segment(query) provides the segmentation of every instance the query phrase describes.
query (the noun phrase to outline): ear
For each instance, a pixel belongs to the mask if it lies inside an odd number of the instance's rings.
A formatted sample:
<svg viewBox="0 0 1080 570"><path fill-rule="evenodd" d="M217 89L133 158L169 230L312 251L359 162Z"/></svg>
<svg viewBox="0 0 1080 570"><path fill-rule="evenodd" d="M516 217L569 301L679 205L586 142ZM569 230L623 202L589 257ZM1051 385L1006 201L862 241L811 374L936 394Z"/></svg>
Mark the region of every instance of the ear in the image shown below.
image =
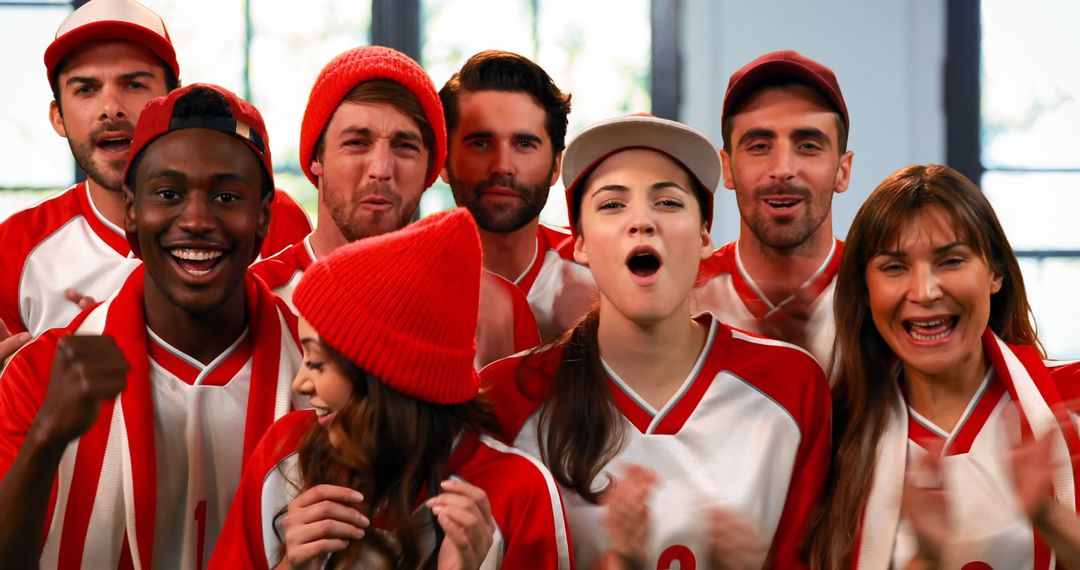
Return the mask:
<svg viewBox="0 0 1080 570"><path fill-rule="evenodd" d="M450 184L448 171L448 167L444 166L441 170L439 176L442 182L448 185Z"/></svg>
<svg viewBox="0 0 1080 570"><path fill-rule="evenodd" d="M124 183L122 187L122 191L124 212L124 219L125 231L129 233L136 233L137 229L135 208L134 191L131 187Z"/></svg>
<svg viewBox="0 0 1080 570"><path fill-rule="evenodd" d="M725 149L721 148L719 152L722 163L723 181L724 187L730 190L735 190L735 184L731 156Z"/></svg>
<svg viewBox="0 0 1080 570"><path fill-rule="evenodd" d="M708 258L712 255L714 248L711 239L711 235L703 222L700 232L701 246L700 259L704 260Z"/></svg>
<svg viewBox="0 0 1080 570"><path fill-rule="evenodd" d="M555 157L551 177L549 181L549 187L555 185L559 178L561 174L561 164L563 155L562 151Z"/></svg>
<svg viewBox="0 0 1080 570"><path fill-rule="evenodd" d="M582 265L588 266L588 256L584 238L580 233L575 237L573 255L575 261Z"/></svg>
<svg viewBox="0 0 1080 570"><path fill-rule="evenodd" d="M315 177L320 178L324 175L324 170L320 160L317 158L313 158L309 166L310 171Z"/></svg>
<svg viewBox="0 0 1080 570"><path fill-rule="evenodd" d="M268 194L262 198L257 223L256 234L261 240L267 237L271 220L271 215L273 195ZM275 194L282 191L283 190L275 190Z"/></svg>
<svg viewBox="0 0 1080 570"><path fill-rule="evenodd" d="M994 272L991 283L991 295L998 293L1002 289L1004 276L1000 273Z"/></svg>
<svg viewBox="0 0 1080 570"><path fill-rule="evenodd" d="M836 178L836 183L834 189L834 193L842 193L846 191L850 181L850 177L853 155L853 151L846 151L841 157L838 167Z"/></svg>
<svg viewBox="0 0 1080 570"><path fill-rule="evenodd" d="M67 137L66 130L63 122L63 118L60 109L55 100L50 102L49 116L50 114L50 123L55 132L60 136L65 138Z"/></svg>

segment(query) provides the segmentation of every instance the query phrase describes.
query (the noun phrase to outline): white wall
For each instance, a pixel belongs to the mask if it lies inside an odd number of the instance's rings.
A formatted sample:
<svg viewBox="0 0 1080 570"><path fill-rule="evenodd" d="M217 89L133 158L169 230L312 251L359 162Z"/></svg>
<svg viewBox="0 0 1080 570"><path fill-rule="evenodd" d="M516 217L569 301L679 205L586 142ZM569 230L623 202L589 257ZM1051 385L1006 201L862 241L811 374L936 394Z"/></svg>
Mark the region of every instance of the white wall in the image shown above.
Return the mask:
<svg viewBox="0 0 1080 570"><path fill-rule="evenodd" d="M682 52L682 91L681 120L706 132L719 145L721 141L720 105L730 74L759 55L773 50L794 49L834 69L843 91L851 120L849 147L855 154L849 192L834 197L834 226L838 236L843 237L860 205L876 185L897 168L913 163L945 162L943 74L945 57L945 0L681 0ZM739 217L733 193L721 187L717 192L713 230L714 241L718 244L738 237Z"/></svg>

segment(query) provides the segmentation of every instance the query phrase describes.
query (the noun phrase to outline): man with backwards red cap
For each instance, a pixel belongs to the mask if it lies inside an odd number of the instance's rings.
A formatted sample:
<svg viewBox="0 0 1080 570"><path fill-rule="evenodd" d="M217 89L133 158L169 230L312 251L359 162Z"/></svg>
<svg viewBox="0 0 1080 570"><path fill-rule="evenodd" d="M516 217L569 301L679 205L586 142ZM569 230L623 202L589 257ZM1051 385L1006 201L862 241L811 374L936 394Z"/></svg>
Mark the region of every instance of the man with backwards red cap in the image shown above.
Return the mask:
<svg viewBox="0 0 1080 570"><path fill-rule="evenodd" d="M693 296L695 310L708 310L724 323L803 346L827 369L830 364L835 325L832 311L834 282L841 255L842 242L833 236L831 211L832 195L847 190L853 155L847 148L849 118L841 90L832 70L796 52L783 51L764 54L732 74L722 107L723 148L721 152L724 186L735 191L742 222L739 240L721 246L703 265L699 285Z"/></svg>
<svg viewBox="0 0 1080 570"><path fill-rule="evenodd" d="M82 313L66 328L47 331L13 356L0 379L0 502L6 509L0 520L0 560L15 567L105 568L152 567L203 568L215 543L247 458L267 427L290 409L292 379L301 363L293 314L258 279L246 274L268 232L274 187L268 137L259 111L221 87L195 84L148 102L131 137L131 160L123 170L124 228L131 251L142 260L112 298Z"/></svg>
<svg viewBox="0 0 1080 570"><path fill-rule="evenodd" d="M347 243L399 229L408 224L416 214L422 193L437 180L446 158L446 133L442 105L429 76L414 60L395 50L375 45L350 49L334 58L322 69L312 88L301 127L300 166L317 190L319 194L317 227L307 237L275 256L256 264L253 269L279 296L292 306L292 293L308 266ZM536 326L523 295L511 284L488 274L482 284L479 360L484 363L540 343ZM515 338L515 332L524 330L525 341L505 346L499 341Z"/></svg>
<svg viewBox="0 0 1080 570"><path fill-rule="evenodd" d="M77 164L87 173L88 179L39 204L15 214L0 225L0 323L0 337L17 334L0 347L0 362L22 343L50 328L66 326L83 308L114 293L138 264L124 238L121 176L129 158L132 133L145 103L178 87L179 64L164 23L158 15L133 0L92 0L70 14L58 28L56 37L45 53L46 72L55 97L50 106L51 126L68 141ZM306 234L311 228L303 211L283 193L276 193L272 204L273 224L262 249L263 256L271 255Z"/></svg>

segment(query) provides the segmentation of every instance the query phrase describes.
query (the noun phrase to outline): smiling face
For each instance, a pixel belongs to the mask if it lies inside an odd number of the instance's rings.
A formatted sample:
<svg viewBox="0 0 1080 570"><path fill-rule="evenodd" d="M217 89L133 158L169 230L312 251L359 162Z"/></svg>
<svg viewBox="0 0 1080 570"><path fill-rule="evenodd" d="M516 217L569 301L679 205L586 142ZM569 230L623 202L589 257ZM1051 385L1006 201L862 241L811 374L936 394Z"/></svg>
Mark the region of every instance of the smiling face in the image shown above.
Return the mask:
<svg viewBox="0 0 1080 570"><path fill-rule="evenodd" d="M128 231L137 234L146 273L155 287L147 287L147 304L162 298L192 316L208 315L227 302L244 303L242 282L248 265L255 257L257 245L267 233L270 217L270 198L262 194L264 172L261 163L252 150L237 137L216 131L196 128L171 132L152 142L143 152L136 169L134 192L125 191L125 222Z"/></svg>
<svg viewBox="0 0 1080 570"><path fill-rule="evenodd" d="M50 108L50 120L55 131L67 139L76 162L95 183L110 190L121 191L122 175L128 159L128 151L134 129L142 109L149 100L166 94L165 69L160 59L147 49L135 43L120 41L101 41L88 44L69 55L58 76L59 108L54 101Z"/></svg>
<svg viewBox="0 0 1080 570"><path fill-rule="evenodd" d="M418 207L428 167L430 150L424 145L420 129L414 120L388 103L358 103L343 101L335 111L326 128L321 155L312 161L311 171L319 179L319 220L331 219L349 242L399 229L409 223Z"/></svg>
<svg viewBox="0 0 1080 570"><path fill-rule="evenodd" d="M981 337L989 321L992 295L1001 290L1003 277L991 269L982 255L976 253L971 244L953 230L953 220L938 206L928 206L921 209L902 224L895 240L887 243L886 250L872 257L866 269L866 281L872 318L879 333L904 365L906 374L926 377L963 375L967 377L977 375L983 363Z"/></svg>
<svg viewBox="0 0 1080 570"><path fill-rule="evenodd" d="M520 229L537 218L546 203L550 187L558 178L562 155L556 158L546 127L546 112L528 93L485 90L461 93L458 99L459 121L453 132L449 133L449 153L444 177L451 186L456 203L470 211L481 229L495 233L509 233Z"/></svg>
<svg viewBox="0 0 1080 570"><path fill-rule="evenodd" d="M832 195L847 190L853 153L839 151L838 115L809 86L792 86L765 88L749 97L732 118L731 149L721 151L725 187L735 190L742 223L741 239L755 239L765 246L777 250L791 250L831 235L831 211Z"/></svg>
<svg viewBox="0 0 1080 570"><path fill-rule="evenodd" d="M309 397L311 406L315 409L319 423L325 427L329 426L337 413L349 402L353 395L353 383L324 349L317 331L302 317L299 320L299 336L302 347L304 362L293 381L292 388L295 393ZM330 443L336 445L337 434L335 430L329 430Z"/></svg>
<svg viewBox="0 0 1080 570"><path fill-rule="evenodd" d="M688 310L688 299L702 259L708 258L712 250L711 240L704 226L699 203L687 172L670 158L659 152L643 149L621 151L607 158L591 173L582 194L580 209L580 231L575 242L574 259L590 267L601 294L601 310L608 304L627 318L641 325L651 324Z"/></svg>

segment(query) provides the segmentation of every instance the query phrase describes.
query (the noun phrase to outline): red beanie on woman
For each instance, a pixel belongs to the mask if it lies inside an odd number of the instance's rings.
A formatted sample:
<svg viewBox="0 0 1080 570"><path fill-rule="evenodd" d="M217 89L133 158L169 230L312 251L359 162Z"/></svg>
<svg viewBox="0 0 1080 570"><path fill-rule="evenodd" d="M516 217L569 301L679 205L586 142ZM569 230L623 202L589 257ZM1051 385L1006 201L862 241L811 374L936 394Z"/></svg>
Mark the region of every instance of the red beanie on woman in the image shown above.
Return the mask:
<svg viewBox="0 0 1080 570"><path fill-rule="evenodd" d="M299 314L312 325L324 342L393 389L424 401L441 404L457 404L473 399L479 391L479 379L474 364L481 267L481 249L475 221L465 208L433 215L400 230L360 240L338 249L306 270L292 297Z"/></svg>

